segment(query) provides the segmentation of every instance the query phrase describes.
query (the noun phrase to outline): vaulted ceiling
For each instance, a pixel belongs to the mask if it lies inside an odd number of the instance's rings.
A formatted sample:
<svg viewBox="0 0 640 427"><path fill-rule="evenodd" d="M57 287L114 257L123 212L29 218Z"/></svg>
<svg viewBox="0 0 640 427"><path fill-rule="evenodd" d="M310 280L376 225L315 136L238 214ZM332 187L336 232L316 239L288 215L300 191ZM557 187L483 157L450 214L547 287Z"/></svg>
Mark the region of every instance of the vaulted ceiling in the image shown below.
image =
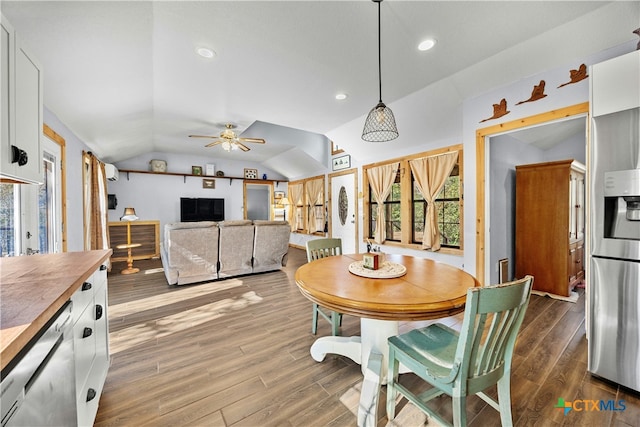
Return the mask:
<svg viewBox="0 0 640 427"><path fill-rule="evenodd" d="M369 0L352 1L68 1L2 1L0 9L42 63L45 75L44 105L107 162L118 162L146 152L188 153L265 162L284 153L327 141L323 135L365 114L378 102L377 37L377 5ZM597 13L609 2L583 1L514 2L448 1L386 1L382 2L382 97L388 104L485 60L525 41L588 14ZM226 153L218 147L204 148L206 141L188 138L189 134L217 135L226 121L236 123L243 136L266 138L265 146L251 145L252 151ZM431 51L421 52L416 47L425 38L436 38L437 44ZM458 87L454 97L462 99L472 93L473 81ZM591 42L586 34L565 34L577 44ZM621 43L633 37L627 30L624 37L617 34L604 43ZM209 59L195 54L198 47L213 49L215 56ZM496 72L506 73L509 64L495 63ZM344 101L335 100L337 92L349 95Z"/></svg>

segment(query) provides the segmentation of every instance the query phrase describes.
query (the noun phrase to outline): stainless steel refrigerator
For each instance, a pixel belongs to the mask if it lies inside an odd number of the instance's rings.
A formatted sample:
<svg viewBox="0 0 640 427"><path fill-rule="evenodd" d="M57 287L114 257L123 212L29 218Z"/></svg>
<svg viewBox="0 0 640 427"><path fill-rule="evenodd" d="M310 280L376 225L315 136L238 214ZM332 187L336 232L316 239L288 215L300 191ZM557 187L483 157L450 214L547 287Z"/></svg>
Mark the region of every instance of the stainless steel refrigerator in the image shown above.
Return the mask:
<svg viewBox="0 0 640 427"><path fill-rule="evenodd" d="M588 368L591 373L640 392L640 107L621 111L592 118L590 165L588 172L590 199L590 256L589 311L589 345Z"/></svg>

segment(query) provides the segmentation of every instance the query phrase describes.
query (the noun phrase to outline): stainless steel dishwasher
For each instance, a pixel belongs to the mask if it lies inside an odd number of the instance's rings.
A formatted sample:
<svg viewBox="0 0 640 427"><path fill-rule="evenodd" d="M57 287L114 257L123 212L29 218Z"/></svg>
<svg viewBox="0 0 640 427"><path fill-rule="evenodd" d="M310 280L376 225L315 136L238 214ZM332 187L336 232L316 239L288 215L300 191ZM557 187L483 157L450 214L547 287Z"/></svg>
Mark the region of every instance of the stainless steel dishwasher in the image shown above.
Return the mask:
<svg viewBox="0 0 640 427"><path fill-rule="evenodd" d="M2 371L0 392L1 426L77 426L77 416L75 396L75 376L71 308L72 304L69 300L44 328L16 358Z"/></svg>

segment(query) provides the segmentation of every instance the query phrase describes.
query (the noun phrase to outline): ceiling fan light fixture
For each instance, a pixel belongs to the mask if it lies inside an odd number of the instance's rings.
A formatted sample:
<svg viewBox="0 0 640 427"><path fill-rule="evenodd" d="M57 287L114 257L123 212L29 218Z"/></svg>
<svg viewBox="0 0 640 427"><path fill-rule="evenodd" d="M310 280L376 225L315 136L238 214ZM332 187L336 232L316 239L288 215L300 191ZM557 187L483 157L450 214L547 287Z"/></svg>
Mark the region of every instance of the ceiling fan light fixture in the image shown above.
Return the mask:
<svg viewBox="0 0 640 427"><path fill-rule="evenodd" d="M369 142L384 142L396 139L399 135L393 113L390 108L385 105L382 100L381 63L381 27L380 8L382 0L371 0L378 4L378 57L379 91L379 102L369 113L366 119L362 135L362 139Z"/></svg>

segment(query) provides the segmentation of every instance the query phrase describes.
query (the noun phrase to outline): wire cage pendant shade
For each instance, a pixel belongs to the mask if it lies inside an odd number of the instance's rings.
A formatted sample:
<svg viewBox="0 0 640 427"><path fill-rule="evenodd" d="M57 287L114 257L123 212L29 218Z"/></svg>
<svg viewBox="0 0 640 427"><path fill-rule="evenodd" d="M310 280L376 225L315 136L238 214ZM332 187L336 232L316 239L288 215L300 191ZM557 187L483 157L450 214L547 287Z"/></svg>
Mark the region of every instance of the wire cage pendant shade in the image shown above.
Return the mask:
<svg viewBox="0 0 640 427"><path fill-rule="evenodd" d="M379 83L379 102L369 113L366 119L362 135L362 139L369 142L383 142L393 140L399 136L394 115L390 108L385 105L382 100L381 64L381 29L380 6L381 0L371 0L378 3L378 61Z"/></svg>

